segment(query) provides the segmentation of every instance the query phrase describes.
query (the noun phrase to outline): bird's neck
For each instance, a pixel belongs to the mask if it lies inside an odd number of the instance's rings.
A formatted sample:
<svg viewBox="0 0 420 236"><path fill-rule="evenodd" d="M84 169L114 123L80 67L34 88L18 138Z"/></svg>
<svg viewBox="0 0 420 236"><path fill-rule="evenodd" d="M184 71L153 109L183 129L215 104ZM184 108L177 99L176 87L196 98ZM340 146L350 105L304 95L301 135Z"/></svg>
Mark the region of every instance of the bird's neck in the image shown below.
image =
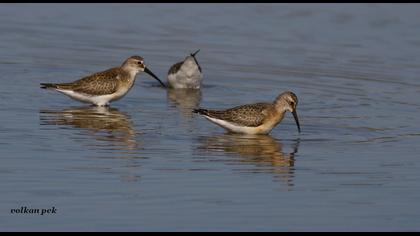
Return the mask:
<svg viewBox="0 0 420 236"><path fill-rule="evenodd" d="M286 110L284 109L276 109L276 119L277 123L278 123L282 121L286 112Z"/></svg>
<svg viewBox="0 0 420 236"><path fill-rule="evenodd" d="M287 102L282 99L277 99L279 100L274 101L275 110L280 114L283 116L284 114L287 110L286 111L287 103Z"/></svg>
<svg viewBox="0 0 420 236"><path fill-rule="evenodd" d="M121 67L121 70L125 72L126 76L127 74L128 76L131 80L135 80L136 76L139 72L137 69L129 67L123 67L125 66Z"/></svg>

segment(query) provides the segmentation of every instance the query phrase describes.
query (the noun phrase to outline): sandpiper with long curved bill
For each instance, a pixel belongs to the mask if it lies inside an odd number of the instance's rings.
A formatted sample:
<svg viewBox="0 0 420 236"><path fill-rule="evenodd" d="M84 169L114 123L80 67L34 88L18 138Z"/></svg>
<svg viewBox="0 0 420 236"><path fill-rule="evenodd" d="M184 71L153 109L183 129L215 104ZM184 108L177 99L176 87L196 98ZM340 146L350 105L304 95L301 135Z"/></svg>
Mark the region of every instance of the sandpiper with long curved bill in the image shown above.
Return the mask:
<svg viewBox="0 0 420 236"><path fill-rule="evenodd" d="M196 55L200 50L195 51L197 52L192 53L188 56L182 61L172 65L168 72L167 81L168 79L168 84L170 88L179 89L200 89L203 77L201 67L196 59Z"/></svg>
<svg viewBox="0 0 420 236"><path fill-rule="evenodd" d="M118 100L128 93L129 90L133 87L137 74L144 71L154 78L159 81L162 86L166 87L164 83L145 66L143 57L138 56L131 56L119 67L112 68L107 70L90 75L70 83L41 83L41 88L55 90L64 94L80 102L89 103L99 106L108 106L110 102Z"/></svg>
<svg viewBox="0 0 420 236"><path fill-rule="evenodd" d="M299 132L300 134L300 127L296 109L298 102L297 96L293 92L287 91L281 94L271 103L258 103L239 106L225 110L194 109L193 112L202 115L210 121L233 133L254 134L268 134L277 124L281 122L284 117L285 112L288 111L292 113L296 123Z"/></svg>

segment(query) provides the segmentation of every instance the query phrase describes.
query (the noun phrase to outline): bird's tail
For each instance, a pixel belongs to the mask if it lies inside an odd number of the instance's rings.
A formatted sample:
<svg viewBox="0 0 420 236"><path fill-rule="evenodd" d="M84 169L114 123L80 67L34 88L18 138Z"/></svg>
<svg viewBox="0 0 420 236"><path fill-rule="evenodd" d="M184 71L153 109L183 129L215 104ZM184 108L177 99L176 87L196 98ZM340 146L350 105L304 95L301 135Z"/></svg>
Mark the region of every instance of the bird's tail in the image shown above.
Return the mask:
<svg viewBox="0 0 420 236"><path fill-rule="evenodd" d="M46 89L56 89L57 87L57 85L52 83L41 83L40 85L41 87L39 88Z"/></svg>
<svg viewBox="0 0 420 236"><path fill-rule="evenodd" d="M193 109L193 113L197 113L203 115L208 115L208 110L199 108L200 109Z"/></svg>

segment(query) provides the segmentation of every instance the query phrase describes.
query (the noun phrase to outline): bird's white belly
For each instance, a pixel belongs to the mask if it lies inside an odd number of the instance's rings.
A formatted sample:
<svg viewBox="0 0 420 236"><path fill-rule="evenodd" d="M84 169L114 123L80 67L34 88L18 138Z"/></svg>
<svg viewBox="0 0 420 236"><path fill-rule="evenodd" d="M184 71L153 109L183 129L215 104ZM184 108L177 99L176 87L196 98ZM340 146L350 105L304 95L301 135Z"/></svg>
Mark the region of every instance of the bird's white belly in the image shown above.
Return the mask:
<svg viewBox="0 0 420 236"><path fill-rule="evenodd" d="M256 127L254 127L240 126L230 122L223 120L209 117L204 115L205 118L214 123L232 132L238 133L249 134L267 134L271 129L266 131L261 129L260 126Z"/></svg>
<svg viewBox="0 0 420 236"><path fill-rule="evenodd" d="M56 90L74 99L82 102L96 104L94 105L100 106L104 106L108 105L110 101L113 101L118 99L122 97L126 94L127 90L123 91L125 90L117 91L116 93L104 95L90 95L82 93L78 93L70 90L62 90L58 89Z"/></svg>
<svg viewBox="0 0 420 236"><path fill-rule="evenodd" d="M200 89L201 85L202 77L202 75L198 69L196 70L188 70L180 69L177 73L171 74L168 75L168 81L171 86L176 89L186 89L184 88Z"/></svg>

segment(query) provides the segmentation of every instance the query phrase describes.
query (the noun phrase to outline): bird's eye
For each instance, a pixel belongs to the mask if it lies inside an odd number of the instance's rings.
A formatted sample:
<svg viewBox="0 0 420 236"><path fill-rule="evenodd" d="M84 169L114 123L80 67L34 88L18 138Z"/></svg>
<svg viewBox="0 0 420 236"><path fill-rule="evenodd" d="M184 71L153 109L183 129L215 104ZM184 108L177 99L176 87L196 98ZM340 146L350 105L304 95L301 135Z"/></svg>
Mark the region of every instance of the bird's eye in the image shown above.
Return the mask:
<svg viewBox="0 0 420 236"><path fill-rule="evenodd" d="M291 106L294 106L294 102L292 100L290 103Z"/></svg>
<svg viewBox="0 0 420 236"><path fill-rule="evenodd" d="M140 61L138 61L138 63L139 65L144 64Z"/></svg>

